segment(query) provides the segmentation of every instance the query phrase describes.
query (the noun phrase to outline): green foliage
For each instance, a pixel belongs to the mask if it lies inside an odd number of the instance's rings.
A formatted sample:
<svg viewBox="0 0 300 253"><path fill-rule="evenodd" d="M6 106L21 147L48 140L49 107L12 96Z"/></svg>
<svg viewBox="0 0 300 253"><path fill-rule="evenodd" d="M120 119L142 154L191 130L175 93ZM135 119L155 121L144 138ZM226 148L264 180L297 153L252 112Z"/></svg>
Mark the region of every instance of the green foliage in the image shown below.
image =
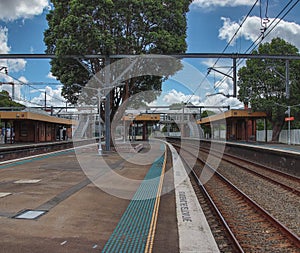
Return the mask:
<svg viewBox="0 0 300 253"><path fill-rule="evenodd" d="M80 88L74 84L86 85L92 75L103 69L105 63L103 59L64 59L63 55L78 55L99 54L103 55L120 54L160 54L183 53L186 49L186 14L191 0L172 0L168 1L148 0L144 1L130 0L120 0L116 1L108 0L97 1L87 0L52 0L54 8L47 16L49 28L44 32L44 40L47 47L46 52L55 54L59 57L51 61L53 75L57 77L64 85L62 94L70 103L77 104ZM114 92L112 106L113 110L133 94L146 90L161 90L162 77L154 76L141 78L135 78L127 82L125 87L118 88L118 92Z"/></svg>
<svg viewBox="0 0 300 253"><path fill-rule="evenodd" d="M212 111L208 111L206 110L201 113L201 118L203 118L211 116L216 114L216 113Z"/></svg>
<svg viewBox="0 0 300 253"><path fill-rule="evenodd" d="M208 111L206 110L201 113L201 118L205 118L216 114L216 113L212 111ZM211 136L211 128L210 126L202 125L201 127L203 130L205 135L209 134L207 135Z"/></svg>
<svg viewBox="0 0 300 253"><path fill-rule="evenodd" d="M179 126L175 123L171 123L171 124L168 125L170 126L166 125L162 128L162 132L166 133L167 131L168 133L168 128L170 132L180 132L180 130Z"/></svg>
<svg viewBox="0 0 300 253"><path fill-rule="evenodd" d="M18 103L13 101L11 97L10 97L8 92L4 90L3 89L0 93L0 107L23 107L24 109L24 105L22 105Z"/></svg>
<svg viewBox="0 0 300 253"><path fill-rule="evenodd" d="M246 66L242 67L238 72L238 84L240 88L238 97L242 102L251 104L251 108L255 111L263 111L267 113L267 118L272 125L273 133L272 141L277 141L279 137L279 134L284 124L285 113L288 105L295 105L300 104L300 61L296 60L289 60L290 92L290 99L286 99L286 83L285 79L286 61L284 60L268 59L250 59L246 61ZM256 52L255 50L252 54L279 55L299 55L298 49L294 46L279 38L275 38L269 43L261 44ZM297 107L292 108L296 114Z"/></svg>

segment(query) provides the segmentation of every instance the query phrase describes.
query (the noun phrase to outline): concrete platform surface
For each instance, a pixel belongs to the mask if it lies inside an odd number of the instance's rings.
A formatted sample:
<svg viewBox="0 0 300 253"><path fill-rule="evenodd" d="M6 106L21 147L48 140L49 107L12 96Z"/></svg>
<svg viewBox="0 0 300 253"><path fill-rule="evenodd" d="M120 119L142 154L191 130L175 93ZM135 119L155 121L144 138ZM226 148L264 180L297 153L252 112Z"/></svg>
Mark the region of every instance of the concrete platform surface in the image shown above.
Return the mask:
<svg viewBox="0 0 300 253"><path fill-rule="evenodd" d="M14 253L19 252L25 253L96 252L102 251L105 247L130 204L131 199L135 194L145 178L155 160L163 154L161 142L156 142L144 145L144 149L139 153L122 153L110 152L98 157L96 145L89 145L75 151L71 149L66 151L36 156L29 159L17 160L0 164L0 252ZM217 252L201 210L182 166L178 167L177 158L172 159L169 153L166 169L162 186L159 206L153 233L154 240L149 247L154 252ZM186 179L178 183L182 176ZM178 188L173 187L178 184Z"/></svg>
<svg viewBox="0 0 300 253"><path fill-rule="evenodd" d="M127 198L121 198L116 195L111 194L106 189L116 189L117 193L122 192L129 196L133 196L141 182L145 177L151 165L161 152L161 144L143 149L141 153L121 156L114 152L106 153L100 158L97 154L97 148L94 144L75 152L70 150L49 155L41 156L30 159L14 161L14 163L0 163L0 235L1 239L0 246L0 252L14 253L19 252L26 253L94 252L99 252L103 249L131 201ZM154 242L153 247L153 252L179 252L175 205L175 192L173 188L173 178L168 175L165 179L162 190L166 193L162 196L158 215ZM102 189L98 184L99 178L90 177L89 173L82 168L82 164L93 167L92 175L96 171L105 183ZM115 185L111 175L116 175L133 183ZM110 168L110 172L102 171L102 166L105 162ZM39 215L34 219L36 211Z"/></svg>
<svg viewBox="0 0 300 253"><path fill-rule="evenodd" d="M197 252L198 253L215 253L220 252L211 231L205 216L200 205L192 186L182 161L175 149L169 144L172 153L174 176L174 182L175 186L177 218L178 226L179 240L179 244L180 252L185 253Z"/></svg>

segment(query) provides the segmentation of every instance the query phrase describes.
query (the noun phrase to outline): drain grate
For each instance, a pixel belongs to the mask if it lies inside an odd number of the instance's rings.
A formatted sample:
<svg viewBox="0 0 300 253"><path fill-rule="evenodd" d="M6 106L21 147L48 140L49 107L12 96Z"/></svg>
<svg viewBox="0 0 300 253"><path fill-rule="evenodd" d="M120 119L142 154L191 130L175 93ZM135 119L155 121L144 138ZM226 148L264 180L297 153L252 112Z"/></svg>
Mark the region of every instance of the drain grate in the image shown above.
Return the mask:
<svg viewBox="0 0 300 253"><path fill-rule="evenodd" d="M26 219L30 220L37 219L41 216L45 214L48 211L40 210L26 210L22 212L13 217L13 218L18 219Z"/></svg>

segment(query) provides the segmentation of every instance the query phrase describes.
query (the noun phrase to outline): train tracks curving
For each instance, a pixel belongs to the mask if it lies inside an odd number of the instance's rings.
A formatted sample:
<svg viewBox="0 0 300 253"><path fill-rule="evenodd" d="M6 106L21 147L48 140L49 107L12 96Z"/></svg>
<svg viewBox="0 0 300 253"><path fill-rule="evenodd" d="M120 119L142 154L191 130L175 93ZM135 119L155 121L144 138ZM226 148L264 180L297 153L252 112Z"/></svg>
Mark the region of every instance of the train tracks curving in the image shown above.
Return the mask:
<svg viewBox="0 0 300 253"><path fill-rule="evenodd" d="M196 192L199 196L199 200L203 201L203 194L206 194L206 203L210 202L210 210L214 209L214 215L218 215L218 220L221 221L223 227L226 231L227 242L216 239L222 252L231 252L226 248L231 246L236 252L299 252L300 240L297 234L276 218L267 210L258 203L250 196L243 191L236 183L233 183L218 171L207 163L204 159L198 157L196 165L191 168L191 171L197 186ZM188 165L191 156L195 156L195 151L191 146L191 150L181 149L181 154ZM201 182L202 178L210 178L206 183Z"/></svg>

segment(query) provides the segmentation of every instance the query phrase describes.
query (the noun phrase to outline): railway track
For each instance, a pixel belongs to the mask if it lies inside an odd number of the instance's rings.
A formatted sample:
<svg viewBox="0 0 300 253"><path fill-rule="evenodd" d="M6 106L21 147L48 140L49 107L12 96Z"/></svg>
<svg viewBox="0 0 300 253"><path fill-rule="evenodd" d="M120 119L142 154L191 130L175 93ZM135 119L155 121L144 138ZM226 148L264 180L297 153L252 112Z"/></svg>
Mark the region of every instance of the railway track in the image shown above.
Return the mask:
<svg viewBox="0 0 300 253"><path fill-rule="evenodd" d="M217 171L207 164L205 160L198 158L197 164L191 170L194 176L198 186L195 193L199 194L199 186L203 187L202 191L206 191L211 201L211 205L216 207L219 213L219 220L223 220L223 226L228 228L226 234L234 249L239 252L298 252L300 245L299 237L263 208L254 201L246 194ZM189 156L194 156L195 151L181 150L181 154L185 154L183 158L188 164ZM201 178L210 177L206 184L201 183ZM222 240L219 244L217 241L222 252L227 252L226 247L222 251ZM224 243L229 245L230 243Z"/></svg>
<svg viewBox="0 0 300 253"><path fill-rule="evenodd" d="M226 153L223 154L216 150L210 150L206 148L201 147L200 150L205 152L207 155L210 151L210 154L222 159L222 160L230 163L236 166L266 180L282 187L295 195L300 196L300 178L277 170L261 164L256 163L252 161Z"/></svg>

